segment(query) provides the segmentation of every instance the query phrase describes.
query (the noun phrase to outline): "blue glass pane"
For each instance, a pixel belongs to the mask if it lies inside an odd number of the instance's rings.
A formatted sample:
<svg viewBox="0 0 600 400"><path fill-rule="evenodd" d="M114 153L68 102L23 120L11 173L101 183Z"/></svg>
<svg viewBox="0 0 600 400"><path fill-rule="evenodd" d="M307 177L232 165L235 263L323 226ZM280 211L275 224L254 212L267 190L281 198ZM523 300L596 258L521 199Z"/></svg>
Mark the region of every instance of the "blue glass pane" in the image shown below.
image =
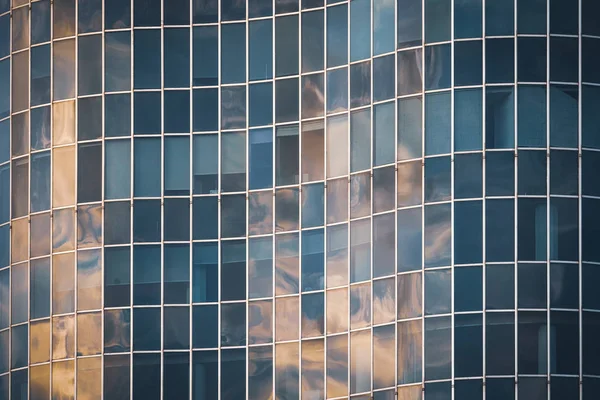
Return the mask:
<svg viewBox="0 0 600 400"><path fill-rule="evenodd" d="M481 311L483 306L482 299L483 288L482 269L479 265L478 267L463 267L454 269L454 307L455 311Z"/></svg>
<svg viewBox="0 0 600 400"><path fill-rule="evenodd" d="M190 36L189 29L185 28L171 28L169 29L164 29L164 87L185 87L189 86L190 67Z"/></svg>
<svg viewBox="0 0 600 400"><path fill-rule="evenodd" d="M138 89L161 88L161 53L159 49L161 49L161 30L135 30L134 37L134 88ZM136 4L139 1L156 1L154 0L136 0ZM158 9L160 13L160 5Z"/></svg>
<svg viewBox="0 0 600 400"><path fill-rule="evenodd" d="M50 52L50 45L46 45L42 46L31 48L31 87L30 85L31 95L30 102L32 106L38 105L50 102L50 63L51 59Z"/></svg>
<svg viewBox="0 0 600 400"><path fill-rule="evenodd" d="M450 144L451 140L451 96L450 92L442 92L440 93L427 94L425 98L425 155L431 155L449 153L451 150Z"/></svg>
<svg viewBox="0 0 600 400"><path fill-rule="evenodd" d="M245 56L246 58L246 26L243 22L242 24L229 24L221 26L221 83L235 83L244 82L246 79Z"/></svg>
<svg viewBox="0 0 600 400"><path fill-rule="evenodd" d="M161 0L134 0L134 26L159 26L161 23Z"/></svg>
<svg viewBox="0 0 600 400"><path fill-rule="evenodd" d="M31 44L36 44L45 42L50 40L50 0L42 0L42 1L31 3ZM8 3L10 0L3 0Z"/></svg>
<svg viewBox="0 0 600 400"><path fill-rule="evenodd" d="M456 90L454 96L454 143L455 151L459 151L478 150L482 149L482 142L483 120L482 116L483 112L482 106L483 102L481 89L467 89L465 90Z"/></svg>
<svg viewBox="0 0 600 400"><path fill-rule="evenodd" d="M318 230L304 231L302 233L302 291L307 291L323 289L324 285L323 279L324 275L324 233L323 229L316 229Z"/></svg>
<svg viewBox="0 0 600 400"><path fill-rule="evenodd" d="M161 141L158 137L157 139L144 138L142 139L135 139L134 144L134 196L139 197L145 197L160 196L161 192L161 183L160 179L161 173Z"/></svg>
<svg viewBox="0 0 600 400"><path fill-rule="evenodd" d="M161 249L159 245L143 246L134 246L133 257L133 302L137 305L149 305L161 303Z"/></svg>
<svg viewBox="0 0 600 400"><path fill-rule="evenodd" d="M192 334L193 341L192 346L195 348L214 348L218 346L217 340L218 336L217 328L218 326L218 305L209 305L205 306L193 306L192 319L193 323L192 328Z"/></svg>
<svg viewBox="0 0 600 400"><path fill-rule="evenodd" d="M190 92L186 90L172 90L164 92L164 126L163 128L165 133L187 133L190 129Z"/></svg>
<svg viewBox="0 0 600 400"><path fill-rule="evenodd" d="M135 242L159 242L161 235L161 207L160 200L138 200L134 202L133 233L133 238Z"/></svg>
<svg viewBox="0 0 600 400"><path fill-rule="evenodd" d="M193 249L192 293L192 300L194 303L203 302L214 302L218 300L218 246L216 242L211 243L195 243Z"/></svg>
<svg viewBox="0 0 600 400"><path fill-rule="evenodd" d="M371 56L371 51L370 44L371 42L371 31L370 27L371 23L371 2L368 0L357 0L350 3L350 61L355 61L365 59Z"/></svg>
<svg viewBox="0 0 600 400"><path fill-rule="evenodd" d="M456 264L468 264L477 263L482 261L482 256L483 240L481 235L483 224L482 205L482 201L471 201L467 202L455 202L454 229L455 232L461 232L454 237L454 260Z"/></svg>
<svg viewBox="0 0 600 400"><path fill-rule="evenodd" d="M193 132L210 131L214 131L218 130L218 109L219 105L218 100L218 89L193 90Z"/></svg>
<svg viewBox="0 0 600 400"><path fill-rule="evenodd" d="M455 0L454 7L454 37L458 39L482 37L482 0Z"/></svg>
<svg viewBox="0 0 600 400"><path fill-rule="evenodd" d="M488 87L486 90L486 133L485 144L488 149L510 148L514 147L514 87Z"/></svg>
<svg viewBox="0 0 600 400"><path fill-rule="evenodd" d="M216 85L218 82L218 28L215 26L201 26L193 28L193 86L200 86Z"/></svg>
<svg viewBox="0 0 600 400"><path fill-rule="evenodd" d="M421 45L422 41L422 0L397 0L397 48L399 49Z"/></svg>
<svg viewBox="0 0 600 400"><path fill-rule="evenodd" d="M271 127L264 129L259 129L250 131L249 142L249 183L250 189L259 189L273 187L273 161L273 135Z"/></svg>
<svg viewBox="0 0 600 400"><path fill-rule="evenodd" d="M104 10L105 14L104 17L105 29L111 29L126 28L131 26L131 4L120 0L105 0Z"/></svg>
<svg viewBox="0 0 600 400"><path fill-rule="evenodd" d="M483 64L482 47L482 41L478 40L474 41L461 41L455 43L454 53L454 84L457 86L461 86L480 85L482 82Z"/></svg>
<svg viewBox="0 0 600 400"><path fill-rule="evenodd" d="M347 62L348 34L348 28L347 5L341 5L334 7L328 8L327 13L327 67L332 67L348 63Z"/></svg>
<svg viewBox="0 0 600 400"><path fill-rule="evenodd" d="M486 240L486 260L490 262L501 261L510 261L514 260L514 242L515 238L514 227L514 200L486 200L486 238L495 238L492 240Z"/></svg>
<svg viewBox="0 0 600 400"><path fill-rule="evenodd" d="M265 83L255 84L249 86L249 126L259 126L271 124L273 119L272 115L273 113L273 99L272 83L269 82Z"/></svg>
<svg viewBox="0 0 600 400"><path fill-rule="evenodd" d="M105 33L105 91L111 91L130 90L131 82L131 67L130 63L131 57L131 34L128 32Z"/></svg>
<svg viewBox="0 0 600 400"><path fill-rule="evenodd" d="M131 147L131 143L129 139L125 140L105 141L105 199L129 198L131 193L130 184L131 179L130 172Z"/></svg>
<svg viewBox="0 0 600 400"><path fill-rule="evenodd" d="M130 136L131 134L131 99L130 94L120 94L116 95L105 95L105 121L104 130L105 137Z"/></svg>
<svg viewBox="0 0 600 400"><path fill-rule="evenodd" d="M514 35L514 0L498 0L496 1L489 1L485 3L485 16L486 36Z"/></svg>
<svg viewBox="0 0 600 400"><path fill-rule="evenodd" d="M214 195L209 197L202 197L194 198L193 203L193 239L217 239L218 221L218 199Z"/></svg>
<svg viewBox="0 0 600 400"><path fill-rule="evenodd" d="M136 92L134 95L134 134L160 134L162 129L161 94L160 92Z"/></svg>
<svg viewBox="0 0 600 400"><path fill-rule="evenodd" d="M425 0L425 42L428 43L438 42L450 40L451 36L451 0Z"/></svg>
<svg viewBox="0 0 600 400"><path fill-rule="evenodd" d="M50 180L51 162L50 151L38 153L31 156L31 212L47 210L50 208Z"/></svg>
<svg viewBox="0 0 600 400"><path fill-rule="evenodd" d="M384 0L373 0L373 20L375 21L372 34L373 36L373 54L377 55L389 52L395 50L395 29L394 6L392 2L388 2Z"/></svg>
<svg viewBox="0 0 600 400"><path fill-rule="evenodd" d="M160 350L161 332L161 308L136 308L133 313L133 351L148 350Z"/></svg>
<svg viewBox="0 0 600 400"><path fill-rule="evenodd" d="M522 34L546 34L547 27L546 0L517 0L517 33Z"/></svg>

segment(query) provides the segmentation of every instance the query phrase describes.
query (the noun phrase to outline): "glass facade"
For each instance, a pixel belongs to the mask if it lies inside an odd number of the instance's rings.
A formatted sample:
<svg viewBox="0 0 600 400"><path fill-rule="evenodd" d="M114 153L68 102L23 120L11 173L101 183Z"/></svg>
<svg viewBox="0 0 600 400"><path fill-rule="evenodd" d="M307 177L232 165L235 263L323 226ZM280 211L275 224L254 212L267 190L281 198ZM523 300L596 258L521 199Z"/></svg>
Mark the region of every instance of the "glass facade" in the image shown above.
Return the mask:
<svg viewBox="0 0 600 400"><path fill-rule="evenodd" d="M0 400L137 399L250 400L336 399L393 400L597 400L600 396L600 182L596 168L600 168L600 3L596 0L49 0L0 0Z"/></svg>

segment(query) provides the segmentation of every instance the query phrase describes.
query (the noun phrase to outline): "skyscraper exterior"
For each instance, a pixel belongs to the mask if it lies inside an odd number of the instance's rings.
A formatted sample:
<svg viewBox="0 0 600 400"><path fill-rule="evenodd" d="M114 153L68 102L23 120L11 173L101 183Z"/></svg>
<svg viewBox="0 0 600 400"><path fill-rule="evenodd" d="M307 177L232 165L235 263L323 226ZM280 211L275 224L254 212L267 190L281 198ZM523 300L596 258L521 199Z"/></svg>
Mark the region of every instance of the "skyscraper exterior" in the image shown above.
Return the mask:
<svg viewBox="0 0 600 400"><path fill-rule="evenodd" d="M138 399L193 400L596 400L600 398L600 6L599 0L12 0L0 0L0 400Z"/></svg>

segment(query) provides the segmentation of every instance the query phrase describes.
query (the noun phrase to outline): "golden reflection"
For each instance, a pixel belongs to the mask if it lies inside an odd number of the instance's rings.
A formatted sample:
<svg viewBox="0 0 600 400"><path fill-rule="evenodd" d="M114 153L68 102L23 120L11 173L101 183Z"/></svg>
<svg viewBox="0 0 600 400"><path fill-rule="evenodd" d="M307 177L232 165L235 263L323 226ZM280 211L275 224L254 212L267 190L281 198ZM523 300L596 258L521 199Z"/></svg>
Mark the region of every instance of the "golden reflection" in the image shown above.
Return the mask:
<svg viewBox="0 0 600 400"><path fill-rule="evenodd" d="M30 327L30 363L33 364L49 361L50 357L50 321L48 320L31 322Z"/></svg>
<svg viewBox="0 0 600 400"><path fill-rule="evenodd" d="M75 145L53 149L52 162L53 163L52 178L53 185L52 190L53 207L61 207L71 205L75 203L75 185L76 181L75 154Z"/></svg>
<svg viewBox="0 0 600 400"><path fill-rule="evenodd" d="M324 339L317 339L315 340L303 341L301 353L302 361L301 386L302 396L303 399L322 399L324 396Z"/></svg>
<svg viewBox="0 0 600 400"><path fill-rule="evenodd" d="M293 342L291 343L277 344L275 347L275 398L281 400L299 398L299 389L298 385L299 377L299 342Z"/></svg>
<svg viewBox="0 0 600 400"><path fill-rule="evenodd" d="M67 40L63 40L53 43L53 78L54 100L61 100L75 97L75 39L69 39Z"/></svg>
<svg viewBox="0 0 600 400"><path fill-rule="evenodd" d="M75 248L75 235L74 210L70 208L68 209L57 210L53 212L52 225L53 252L60 252L72 250Z"/></svg>
<svg viewBox="0 0 600 400"><path fill-rule="evenodd" d="M50 252L50 213L43 213L45 214L36 215L31 217L31 241L30 245L31 257L36 257L48 255Z"/></svg>
<svg viewBox="0 0 600 400"><path fill-rule="evenodd" d="M371 322L371 283L366 283L360 285L352 286L350 292L350 323L351 329L355 329L370 326Z"/></svg>
<svg viewBox="0 0 600 400"><path fill-rule="evenodd" d="M419 382L422 378L422 320L418 319L404 322L397 323L397 348L398 370L398 384Z"/></svg>
<svg viewBox="0 0 600 400"><path fill-rule="evenodd" d="M273 400L273 380L272 376L273 370L273 353L272 346L261 346L257 347L250 347L248 350L248 394L250 399L255 400Z"/></svg>
<svg viewBox="0 0 600 400"><path fill-rule="evenodd" d="M327 293L327 334L340 333L348 330L348 288L341 288L334 290L329 290Z"/></svg>
<svg viewBox="0 0 600 400"><path fill-rule="evenodd" d="M299 241L298 234L291 234L287 235L276 235L276 262L275 275L276 295L281 295L297 293L299 289L298 285L299 277Z"/></svg>
<svg viewBox="0 0 600 400"><path fill-rule="evenodd" d="M29 77L27 71L29 71L29 50L25 50L25 51L13 54L12 57L12 110L13 113L27 109L29 104Z"/></svg>
<svg viewBox="0 0 600 400"><path fill-rule="evenodd" d="M248 231L248 235L256 235L272 233L273 231L273 195L271 191L264 192L249 193L249 208Z"/></svg>
<svg viewBox="0 0 600 400"><path fill-rule="evenodd" d="M327 223L333 223L347 221L348 217L348 198L349 194L348 191L349 184L347 178L328 180L326 193L327 199Z"/></svg>
<svg viewBox="0 0 600 400"><path fill-rule="evenodd" d="M27 217L22 219L12 221L11 250L11 262L14 264L28 259L29 223Z"/></svg>
<svg viewBox="0 0 600 400"><path fill-rule="evenodd" d="M253 301L248 303L248 343L253 344L270 343L273 341L272 334L272 300L263 300L261 301Z"/></svg>
<svg viewBox="0 0 600 400"><path fill-rule="evenodd" d="M83 248L96 247L102 245L102 206L99 204L93 205L79 206L77 211L78 227L78 248Z"/></svg>
<svg viewBox="0 0 600 400"><path fill-rule="evenodd" d="M69 316L54 317L52 321L52 360L59 360L74 357L75 338L74 331L74 324L75 320L73 315L67 315Z"/></svg>
<svg viewBox="0 0 600 400"><path fill-rule="evenodd" d="M77 360L77 400L101 400L101 357L92 357L90 358L81 358Z"/></svg>
<svg viewBox="0 0 600 400"><path fill-rule="evenodd" d="M395 282L393 277L388 279L380 280L374 282L373 299L373 324L379 324L387 322L391 322L395 320L395 294L394 290Z"/></svg>
<svg viewBox="0 0 600 400"><path fill-rule="evenodd" d="M130 310L109 310L111 311L105 311L104 319L105 327L104 331L105 335L104 340L104 347L106 352L128 351L130 347Z"/></svg>
<svg viewBox="0 0 600 400"><path fill-rule="evenodd" d="M302 182L320 180L322 180L324 176L324 124L323 120L319 120L302 123L302 151Z"/></svg>
<svg viewBox="0 0 600 400"><path fill-rule="evenodd" d="M348 284L348 229L347 224L327 228L327 261L326 265L327 283L327 288L335 287Z"/></svg>
<svg viewBox="0 0 600 400"><path fill-rule="evenodd" d="M67 253L53 256L52 277L52 314L60 314L74 311L74 283L75 279L74 272L74 253Z"/></svg>
<svg viewBox="0 0 600 400"><path fill-rule="evenodd" d="M398 277L397 301L398 319L412 318L421 316L422 312L422 277L421 273L413 273L400 275Z"/></svg>
<svg viewBox="0 0 600 400"><path fill-rule="evenodd" d="M346 396L348 389L348 336L345 334L327 338L327 398L333 397Z"/></svg>
<svg viewBox="0 0 600 400"><path fill-rule="evenodd" d="M299 337L299 296L292 296L294 297L277 298L275 301L276 308L275 319L275 333L276 341L297 340Z"/></svg>
<svg viewBox="0 0 600 400"><path fill-rule="evenodd" d="M52 109L53 113L52 118L53 118L52 122L53 146L65 145L66 144L71 144L75 142L75 100L54 103Z"/></svg>
<svg viewBox="0 0 600 400"><path fill-rule="evenodd" d="M327 118L327 177L329 178L348 174L348 119L346 114L334 117Z"/></svg>
<svg viewBox="0 0 600 400"><path fill-rule="evenodd" d="M382 326L373 329L373 383L376 388L381 388L395 385L395 323L394 325Z"/></svg>
<svg viewBox="0 0 600 400"><path fill-rule="evenodd" d="M91 250L87 251L81 251L77 253L77 310L87 310L98 309L102 307L102 281L101 254L101 250Z"/></svg>
<svg viewBox="0 0 600 400"><path fill-rule="evenodd" d="M54 38L59 38L75 35L75 0L55 0L54 9L54 23L53 27L54 33Z"/></svg>
<svg viewBox="0 0 600 400"><path fill-rule="evenodd" d="M74 361L70 360L69 361L55 362L52 365L52 400L69 400L74 399Z"/></svg>
<svg viewBox="0 0 600 400"><path fill-rule="evenodd" d="M417 162L399 163L397 166L397 185L398 207L417 205L422 203L421 195L422 195L422 161L415 161Z"/></svg>
<svg viewBox="0 0 600 400"><path fill-rule="evenodd" d="M413 385L415 386L399 387L397 393L398 393L397 400L422 400L422 385Z"/></svg>
<svg viewBox="0 0 600 400"><path fill-rule="evenodd" d="M82 356L100 354L102 349L101 335L102 333L102 316L100 312L93 313L79 314L77 316L77 355Z"/></svg>
<svg viewBox="0 0 600 400"><path fill-rule="evenodd" d="M30 390L30 399L34 400L41 399L48 399L50 396L50 367L49 363L44 365L34 366L30 368L30 380L29 384Z"/></svg>
<svg viewBox="0 0 600 400"><path fill-rule="evenodd" d="M371 382L371 330L362 330L364 331L352 332L350 338L350 349L351 353L350 358L350 386L351 393L361 392L370 390Z"/></svg>

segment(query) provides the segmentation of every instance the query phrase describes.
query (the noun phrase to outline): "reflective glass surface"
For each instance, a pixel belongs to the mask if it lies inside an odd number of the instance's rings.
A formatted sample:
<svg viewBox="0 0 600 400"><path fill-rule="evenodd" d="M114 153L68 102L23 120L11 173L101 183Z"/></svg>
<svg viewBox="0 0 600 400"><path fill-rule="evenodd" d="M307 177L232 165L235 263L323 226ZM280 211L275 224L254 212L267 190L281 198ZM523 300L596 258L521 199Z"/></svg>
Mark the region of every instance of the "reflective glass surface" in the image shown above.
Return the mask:
<svg viewBox="0 0 600 400"><path fill-rule="evenodd" d="M600 5L590 0L0 0L0 399L127 399L262 400L281 399L425 400L596 399L600 397L600 314L599 185L596 171L600 166Z"/></svg>

